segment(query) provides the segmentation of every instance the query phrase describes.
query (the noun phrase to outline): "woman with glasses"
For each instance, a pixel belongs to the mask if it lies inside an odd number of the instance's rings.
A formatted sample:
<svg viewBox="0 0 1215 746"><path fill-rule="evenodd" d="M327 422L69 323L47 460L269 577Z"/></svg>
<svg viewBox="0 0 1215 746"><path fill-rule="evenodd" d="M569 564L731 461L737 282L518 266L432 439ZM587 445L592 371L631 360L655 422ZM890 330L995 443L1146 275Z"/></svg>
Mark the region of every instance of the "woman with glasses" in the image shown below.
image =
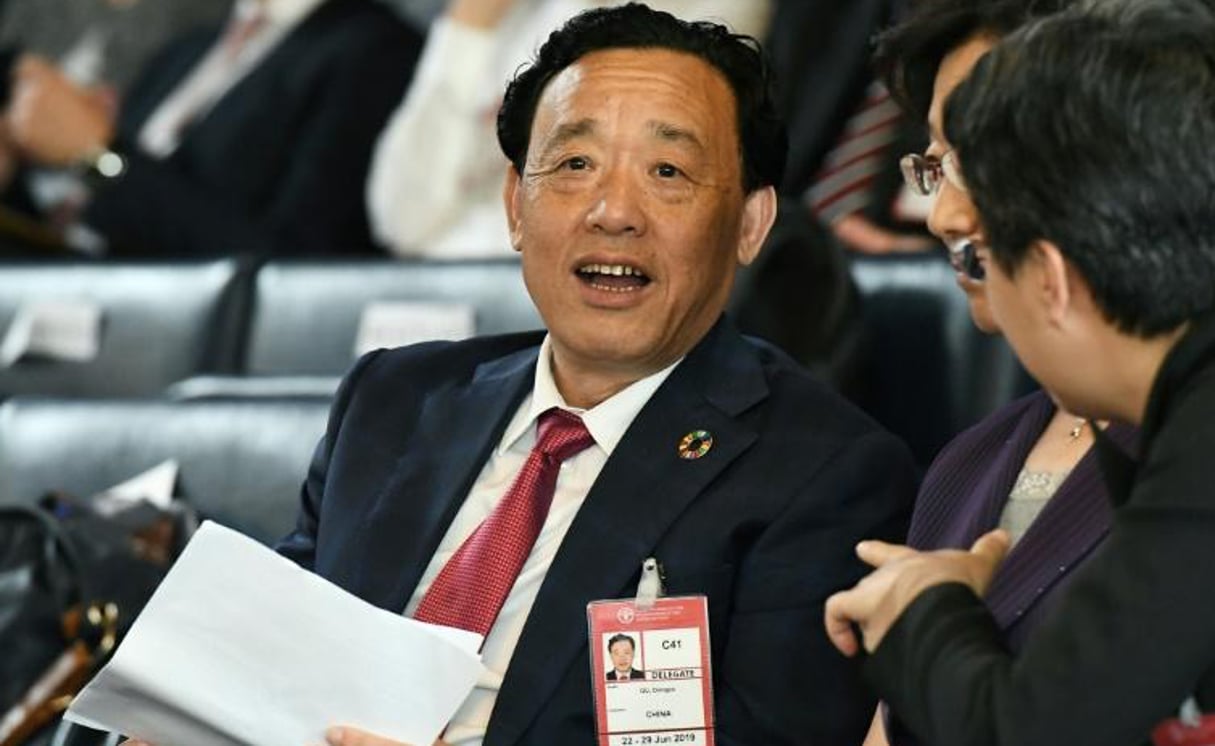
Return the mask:
<svg viewBox="0 0 1215 746"><path fill-rule="evenodd" d="M1007 529L1014 544L984 597L1010 650L1018 651L1033 627L1042 619L1073 570L1087 557L1108 532L1111 508L1092 448L1094 426L1101 427L1126 449L1133 449L1137 432L1129 426L1089 422L1058 407L1043 390L1008 404L958 436L939 453L920 488L907 543L917 549L965 548L994 527ZM911 190L934 199L928 221L929 230L946 244L960 289L966 294L973 321L983 332L1000 333L986 299L984 266L977 254L986 241L977 210L967 191L956 154L943 134L942 117L946 99L979 59L1000 39L1031 19L1059 10L1067 0L925 0L899 25L881 36L877 59L890 88L910 114L927 120L930 138L925 153L906 155L899 164ZM878 714L864 746L907 746L917 742L899 726L896 713L884 718Z"/></svg>

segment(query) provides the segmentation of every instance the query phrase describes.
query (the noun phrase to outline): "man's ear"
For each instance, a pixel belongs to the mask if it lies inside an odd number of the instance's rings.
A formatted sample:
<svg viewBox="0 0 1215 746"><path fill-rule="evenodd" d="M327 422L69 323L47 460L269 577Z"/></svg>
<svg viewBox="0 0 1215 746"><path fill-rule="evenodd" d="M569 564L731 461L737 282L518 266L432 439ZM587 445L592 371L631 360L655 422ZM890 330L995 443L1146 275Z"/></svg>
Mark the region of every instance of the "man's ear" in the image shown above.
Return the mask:
<svg viewBox="0 0 1215 746"><path fill-rule="evenodd" d="M774 187L768 186L753 191L745 197L738 246L738 261L742 266L750 265L758 255L775 221L777 210L777 197Z"/></svg>
<svg viewBox="0 0 1215 746"><path fill-rule="evenodd" d="M1039 296L1051 325L1060 326L1077 299L1076 292L1079 288L1075 284L1080 278L1057 245L1050 241L1038 240L1030 248L1032 259L1037 268L1038 274L1035 291Z"/></svg>
<svg viewBox="0 0 1215 746"><path fill-rule="evenodd" d="M515 251L521 251L522 235L520 213L521 189L521 176L513 165L507 165L503 193L504 205L506 213L511 244Z"/></svg>

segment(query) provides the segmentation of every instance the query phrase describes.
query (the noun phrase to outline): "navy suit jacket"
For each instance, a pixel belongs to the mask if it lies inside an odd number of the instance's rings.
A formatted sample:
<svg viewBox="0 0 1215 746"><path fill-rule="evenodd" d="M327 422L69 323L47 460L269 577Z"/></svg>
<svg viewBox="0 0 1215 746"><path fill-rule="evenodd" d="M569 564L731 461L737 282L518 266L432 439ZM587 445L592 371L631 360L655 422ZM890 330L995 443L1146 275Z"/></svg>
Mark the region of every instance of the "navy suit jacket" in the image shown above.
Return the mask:
<svg viewBox="0 0 1215 746"><path fill-rule="evenodd" d="M364 204L365 183L374 144L388 116L402 98L421 46L421 37L374 0L327 0L309 15L204 115L184 130L179 148L163 161L141 156L135 143L139 130L214 44L220 29L203 30L176 40L148 64L122 104L116 146L129 157L129 171L120 178L97 187L83 220L106 236L117 251L177 256L242 252L278 255L369 252L372 247Z"/></svg>
<svg viewBox="0 0 1215 746"><path fill-rule="evenodd" d="M639 413L588 494L551 565L509 666L487 730L486 746L593 744L592 676L587 640L586 603L635 595L642 560L653 555L663 565L668 594L708 594L719 744L853 746L861 740L874 702L858 678L858 665L835 652L822 632L823 602L831 592L851 585L865 573L852 551L860 538L904 536L914 484L914 466L904 446L774 348L742 337L722 321L688 354ZM400 612L509 420L532 385L540 332L417 346L369 354L355 367L340 389L327 429L305 483L297 529L280 544L280 552L374 604ZM679 440L693 430L708 430L715 441L706 456L691 461L678 457ZM629 551L601 552L607 543Z"/></svg>

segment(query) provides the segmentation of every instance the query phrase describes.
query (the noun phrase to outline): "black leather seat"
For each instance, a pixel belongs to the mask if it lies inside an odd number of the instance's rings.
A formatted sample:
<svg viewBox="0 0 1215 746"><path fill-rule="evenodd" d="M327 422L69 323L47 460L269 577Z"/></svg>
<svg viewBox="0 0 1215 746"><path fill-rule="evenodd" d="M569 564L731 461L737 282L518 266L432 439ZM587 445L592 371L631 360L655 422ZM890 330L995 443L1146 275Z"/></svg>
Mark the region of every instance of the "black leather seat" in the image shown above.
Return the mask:
<svg viewBox="0 0 1215 746"><path fill-rule="evenodd" d="M861 308L864 327L862 379L858 383L857 402L888 429L905 439L922 465L927 465L943 445L962 430L1033 386L1002 337L981 333L973 324L963 292L956 286L953 272L941 255L855 256L851 271L861 294Z"/></svg>
<svg viewBox="0 0 1215 746"><path fill-rule="evenodd" d="M228 259L199 262L120 263L64 262L11 262L0 264L0 333L9 328L18 310L25 304L40 301L72 302L85 301L98 305L102 314L99 354L90 361L21 360L0 372L0 397L22 394L89 397L146 395L156 393L172 382L202 372L233 371L239 349L248 275L239 259Z"/></svg>
<svg viewBox="0 0 1215 746"><path fill-rule="evenodd" d="M341 383L341 376L282 375L278 376L197 376L175 383L164 391L166 398L179 401L265 399L283 399L288 400L309 399L330 401Z"/></svg>
<svg viewBox="0 0 1215 746"><path fill-rule="evenodd" d="M156 400L74 400L16 397L0 405L0 502L31 502L52 488L84 497L121 482L171 457L179 461L178 492L205 515L265 542L273 542L292 527L300 489L314 447L324 431L328 408L327 401L260 400L175 402Z"/></svg>
<svg viewBox="0 0 1215 746"><path fill-rule="evenodd" d="M542 323L524 287L518 260L509 259L494 261L426 261L372 260L361 262L270 262L257 273L244 372L250 375L296 375L329 376L342 374L352 363L361 314L371 301L393 301L471 306L475 316L475 334L484 335L541 328Z"/></svg>

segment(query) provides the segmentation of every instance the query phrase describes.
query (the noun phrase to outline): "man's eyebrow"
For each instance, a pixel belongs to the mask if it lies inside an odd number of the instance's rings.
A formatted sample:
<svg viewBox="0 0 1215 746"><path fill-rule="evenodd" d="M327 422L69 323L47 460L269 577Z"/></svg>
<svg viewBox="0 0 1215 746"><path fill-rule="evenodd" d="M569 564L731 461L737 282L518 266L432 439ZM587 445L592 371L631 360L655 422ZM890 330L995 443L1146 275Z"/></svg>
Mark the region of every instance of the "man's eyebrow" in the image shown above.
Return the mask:
<svg viewBox="0 0 1215 746"><path fill-rule="evenodd" d="M661 139L674 142L685 142L700 150L705 150L705 146L697 136L691 130L672 124L660 121L649 121L649 127Z"/></svg>
<svg viewBox="0 0 1215 746"><path fill-rule="evenodd" d="M596 131L596 122L588 117L574 122L560 124L555 128L545 144L541 154L542 159L572 140L592 134Z"/></svg>

